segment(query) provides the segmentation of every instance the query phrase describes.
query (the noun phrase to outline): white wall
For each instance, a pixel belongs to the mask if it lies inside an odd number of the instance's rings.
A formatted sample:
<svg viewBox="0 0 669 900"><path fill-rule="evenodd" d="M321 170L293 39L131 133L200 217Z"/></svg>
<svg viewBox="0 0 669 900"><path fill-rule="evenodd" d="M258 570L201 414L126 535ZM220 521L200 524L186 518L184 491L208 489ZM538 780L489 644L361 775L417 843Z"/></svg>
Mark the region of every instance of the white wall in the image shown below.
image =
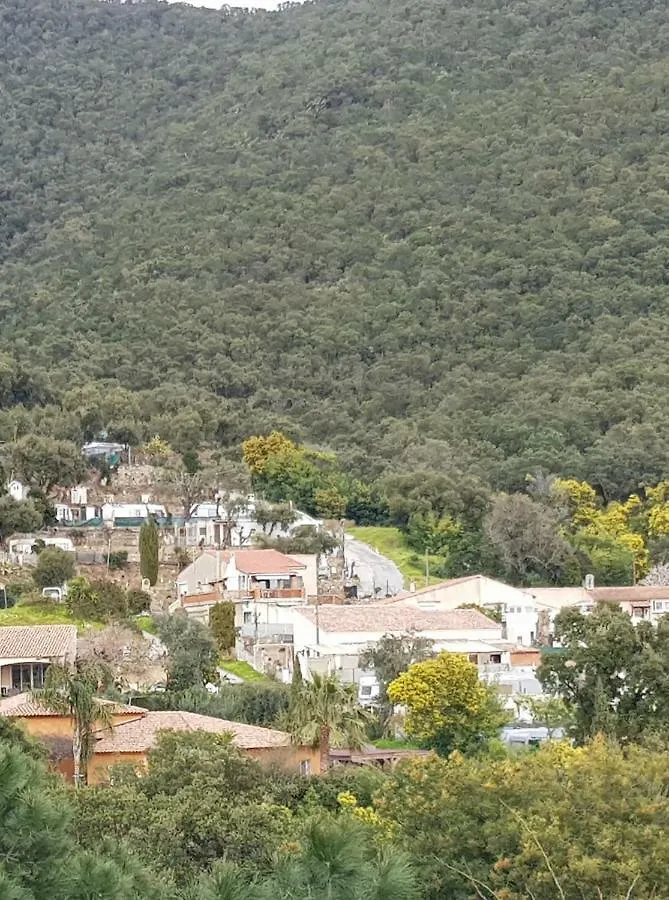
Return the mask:
<svg viewBox="0 0 669 900"><path fill-rule="evenodd" d="M315 597L318 593L318 556L314 554L287 554L293 559L305 566L307 568L299 573L302 577L305 589L305 593L307 597Z"/></svg>
<svg viewBox="0 0 669 900"><path fill-rule="evenodd" d="M14 500L19 501L27 499L29 492L29 487L15 479L8 483L7 488L8 493Z"/></svg>

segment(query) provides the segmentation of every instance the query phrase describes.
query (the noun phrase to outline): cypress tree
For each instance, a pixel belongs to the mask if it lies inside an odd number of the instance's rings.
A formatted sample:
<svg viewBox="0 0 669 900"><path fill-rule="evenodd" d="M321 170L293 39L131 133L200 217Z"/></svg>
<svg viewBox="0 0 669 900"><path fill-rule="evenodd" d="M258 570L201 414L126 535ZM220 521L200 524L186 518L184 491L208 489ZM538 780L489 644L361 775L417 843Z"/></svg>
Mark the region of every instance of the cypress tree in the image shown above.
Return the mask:
<svg viewBox="0 0 669 900"><path fill-rule="evenodd" d="M141 527L139 537L140 569L142 579L147 578L151 586L155 585L158 577L159 557L159 534L157 525L154 517L149 515Z"/></svg>

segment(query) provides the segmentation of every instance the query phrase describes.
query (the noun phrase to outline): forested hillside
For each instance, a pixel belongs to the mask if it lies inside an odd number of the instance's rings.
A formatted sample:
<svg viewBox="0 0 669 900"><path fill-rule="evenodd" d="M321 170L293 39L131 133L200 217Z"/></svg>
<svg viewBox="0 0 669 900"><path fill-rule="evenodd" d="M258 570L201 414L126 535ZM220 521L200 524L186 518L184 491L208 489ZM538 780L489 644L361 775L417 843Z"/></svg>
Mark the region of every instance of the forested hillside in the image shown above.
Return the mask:
<svg viewBox="0 0 669 900"><path fill-rule="evenodd" d="M614 497L661 478L668 471L669 423L664 392L669 381L669 5L663 0L329 0L269 13L218 12L149 2L122 5L85 0L3 0L0 4L0 264L0 441L35 430L74 440L101 430L136 442L158 432L178 449L215 442L231 446L251 434L278 428L300 440L337 449L351 469L371 479L387 469L420 469L422 442L434 439L432 467L457 461L498 488L514 488L537 469L587 479Z"/></svg>

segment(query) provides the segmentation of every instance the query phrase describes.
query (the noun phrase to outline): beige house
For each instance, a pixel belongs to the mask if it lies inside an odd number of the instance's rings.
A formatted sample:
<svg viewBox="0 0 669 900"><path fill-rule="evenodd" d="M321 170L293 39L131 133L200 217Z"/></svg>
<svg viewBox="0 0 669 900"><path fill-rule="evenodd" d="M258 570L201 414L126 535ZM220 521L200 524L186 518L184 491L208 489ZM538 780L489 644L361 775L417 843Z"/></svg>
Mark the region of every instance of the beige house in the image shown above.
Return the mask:
<svg viewBox="0 0 669 900"><path fill-rule="evenodd" d="M304 676L316 673L336 673L342 680L373 689L374 677L366 684L370 674L361 669L359 662L360 653L377 643L386 635L402 636L408 633L432 641L434 652L448 652L464 654L483 671L502 666L509 667L512 646L502 638L502 626L475 609L435 610L425 611L408 606L369 603L349 606L308 606L294 611L294 645L295 655Z"/></svg>
<svg viewBox="0 0 669 900"><path fill-rule="evenodd" d="M280 731L182 711L148 711L141 707L120 704L109 701L100 701L108 706L112 715L113 729L97 731L94 752L88 766L87 779L89 784L101 783L108 779L111 768L120 764L132 765L140 771L147 767L147 754L156 744L159 733L163 731L200 732L230 736L231 742L246 754L265 764L276 766L306 775L319 772L319 754L317 749L292 743L288 734ZM72 737L73 725L71 717L54 712L25 693L0 701L0 717L9 718L19 723L27 733L40 740L48 749L52 767L63 775L68 781L73 781Z"/></svg>
<svg viewBox="0 0 669 900"><path fill-rule="evenodd" d="M537 641L539 609L530 590L517 588L483 575L472 575L453 579L379 601L374 605L388 605L418 609L426 611L447 611L470 605L474 605L486 609L501 617L505 639L521 646L530 647Z"/></svg>
<svg viewBox="0 0 669 900"><path fill-rule="evenodd" d="M77 648L77 631L75 625L41 625L39 626L12 626L0 627L0 691L3 696L41 688L49 665L54 664L68 667L74 665Z"/></svg>

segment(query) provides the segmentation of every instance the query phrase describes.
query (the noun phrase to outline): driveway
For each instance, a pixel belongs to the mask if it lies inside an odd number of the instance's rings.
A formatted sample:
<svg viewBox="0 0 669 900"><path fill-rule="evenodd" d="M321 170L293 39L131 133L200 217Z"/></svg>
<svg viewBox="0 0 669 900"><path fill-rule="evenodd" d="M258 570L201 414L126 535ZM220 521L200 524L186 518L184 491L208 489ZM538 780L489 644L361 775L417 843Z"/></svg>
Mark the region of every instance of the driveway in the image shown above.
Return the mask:
<svg viewBox="0 0 669 900"><path fill-rule="evenodd" d="M402 591L404 587L404 578L395 563L379 553L369 545L347 535L345 542L345 554L348 573L359 580L358 596L367 597L393 595Z"/></svg>

